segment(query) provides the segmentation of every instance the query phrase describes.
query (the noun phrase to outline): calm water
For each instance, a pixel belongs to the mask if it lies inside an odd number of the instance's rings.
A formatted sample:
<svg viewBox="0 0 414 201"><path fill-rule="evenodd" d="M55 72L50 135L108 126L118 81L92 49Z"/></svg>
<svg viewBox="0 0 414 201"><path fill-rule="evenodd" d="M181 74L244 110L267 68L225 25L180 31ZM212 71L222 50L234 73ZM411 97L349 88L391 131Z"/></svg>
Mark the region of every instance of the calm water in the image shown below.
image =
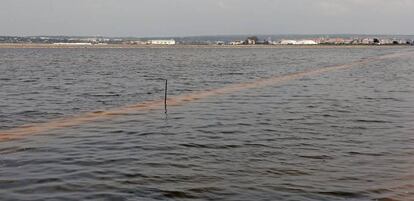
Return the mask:
<svg viewBox="0 0 414 201"><path fill-rule="evenodd" d="M162 109L138 112L109 119L29 136L24 139L0 142L0 200L393 200L414 200L414 53L403 56L375 61L354 67L288 81L278 85L252 89L207 98L168 108L167 115ZM0 132L30 123L45 122L62 117L74 116L90 111L101 110L163 98L164 78L169 79L169 92L171 96L218 88L232 84L357 61L361 59L414 50L412 48L260 49L171 48L167 49L0 49Z"/></svg>

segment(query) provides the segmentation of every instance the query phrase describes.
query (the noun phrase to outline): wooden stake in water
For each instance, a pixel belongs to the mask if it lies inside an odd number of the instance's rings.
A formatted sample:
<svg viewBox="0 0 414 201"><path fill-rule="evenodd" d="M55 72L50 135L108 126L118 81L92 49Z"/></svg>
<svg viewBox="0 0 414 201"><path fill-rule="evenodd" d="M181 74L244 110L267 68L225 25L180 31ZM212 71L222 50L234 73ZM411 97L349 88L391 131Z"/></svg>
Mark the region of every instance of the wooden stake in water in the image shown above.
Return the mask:
<svg viewBox="0 0 414 201"><path fill-rule="evenodd" d="M165 109L165 113L167 113L167 96L168 82L166 78L165 83L165 97L164 101Z"/></svg>

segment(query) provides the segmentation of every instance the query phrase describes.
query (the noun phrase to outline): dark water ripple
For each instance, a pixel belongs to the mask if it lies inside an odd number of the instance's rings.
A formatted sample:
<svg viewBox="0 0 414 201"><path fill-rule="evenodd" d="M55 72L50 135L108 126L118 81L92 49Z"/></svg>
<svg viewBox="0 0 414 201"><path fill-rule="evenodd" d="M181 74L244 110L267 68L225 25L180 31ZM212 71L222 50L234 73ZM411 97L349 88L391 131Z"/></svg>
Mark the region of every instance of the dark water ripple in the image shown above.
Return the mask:
<svg viewBox="0 0 414 201"><path fill-rule="evenodd" d="M162 111L139 112L104 121L53 131L16 141L0 142L0 200L414 200L414 146L414 56L381 60L353 68L295 80L280 85L248 90L199 100L175 107L170 107L167 115ZM79 114L85 111L100 110L163 97L163 77L170 80L171 96L277 75L355 61L362 58L407 51L399 48L325 49L212 49L64 49L58 50L0 49L0 129L11 128L28 123L42 122L59 117Z"/></svg>

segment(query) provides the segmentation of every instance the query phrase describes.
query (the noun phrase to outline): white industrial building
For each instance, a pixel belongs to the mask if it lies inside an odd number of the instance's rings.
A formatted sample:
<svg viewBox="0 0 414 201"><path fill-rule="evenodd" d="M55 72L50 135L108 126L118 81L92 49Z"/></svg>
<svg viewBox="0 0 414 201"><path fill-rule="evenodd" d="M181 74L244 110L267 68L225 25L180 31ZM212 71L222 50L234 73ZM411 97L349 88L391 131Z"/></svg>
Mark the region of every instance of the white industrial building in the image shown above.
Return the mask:
<svg viewBox="0 0 414 201"><path fill-rule="evenodd" d="M299 45L316 45L319 43L314 42L316 41L310 40L299 40L301 41L297 41L296 44Z"/></svg>
<svg viewBox="0 0 414 201"><path fill-rule="evenodd" d="M300 41L292 40L283 40L279 42L281 43L279 44L284 45L314 45L319 44L313 40L298 40Z"/></svg>
<svg viewBox="0 0 414 201"><path fill-rule="evenodd" d="M243 45L244 41L233 41L228 44L232 45Z"/></svg>
<svg viewBox="0 0 414 201"><path fill-rule="evenodd" d="M283 45L293 45L297 44L297 41L293 40L284 40L280 41L280 44Z"/></svg>
<svg viewBox="0 0 414 201"><path fill-rule="evenodd" d="M150 40L149 39L148 44L155 45L175 45L176 43L176 41L172 39L170 40Z"/></svg>

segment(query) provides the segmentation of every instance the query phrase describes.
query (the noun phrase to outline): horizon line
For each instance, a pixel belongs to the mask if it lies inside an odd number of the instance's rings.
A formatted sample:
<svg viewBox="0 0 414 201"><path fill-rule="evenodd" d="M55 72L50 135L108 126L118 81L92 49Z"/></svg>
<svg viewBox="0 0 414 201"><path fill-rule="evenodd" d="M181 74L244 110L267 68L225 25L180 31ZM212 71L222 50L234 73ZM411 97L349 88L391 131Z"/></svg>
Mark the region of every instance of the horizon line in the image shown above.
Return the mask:
<svg viewBox="0 0 414 201"><path fill-rule="evenodd" d="M194 35L176 36L172 35L168 36L159 36L161 35L155 36L120 36L98 35L60 35L62 34L54 35L55 34L47 35L48 34L42 35L43 34L35 35L0 35L0 37L95 37L118 38L181 38L202 37L222 37L245 36L309 36L316 35L314 36L325 35L348 35L353 36L351 35L370 36L414 36L414 34L396 34L372 33L369 34L365 33L313 33L309 34L299 33L281 33L275 34L257 33L243 34L239 33L237 34L206 34Z"/></svg>

